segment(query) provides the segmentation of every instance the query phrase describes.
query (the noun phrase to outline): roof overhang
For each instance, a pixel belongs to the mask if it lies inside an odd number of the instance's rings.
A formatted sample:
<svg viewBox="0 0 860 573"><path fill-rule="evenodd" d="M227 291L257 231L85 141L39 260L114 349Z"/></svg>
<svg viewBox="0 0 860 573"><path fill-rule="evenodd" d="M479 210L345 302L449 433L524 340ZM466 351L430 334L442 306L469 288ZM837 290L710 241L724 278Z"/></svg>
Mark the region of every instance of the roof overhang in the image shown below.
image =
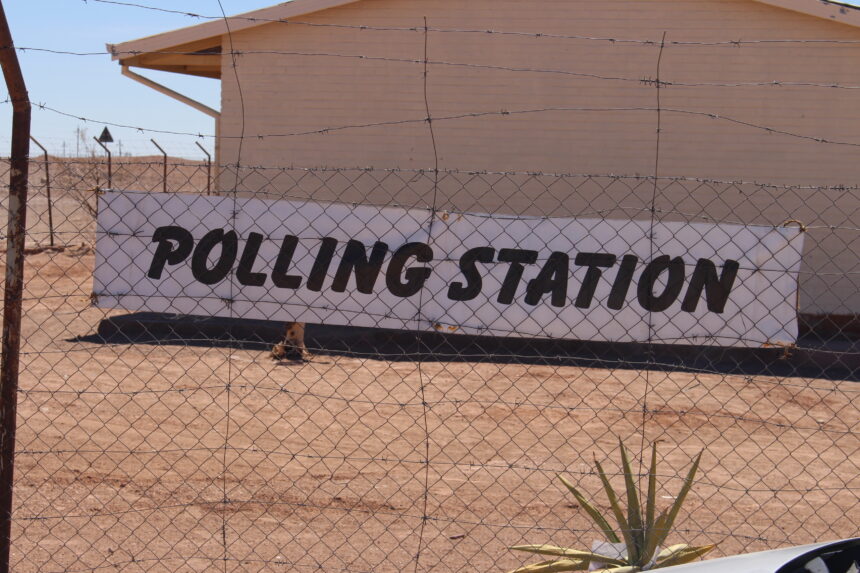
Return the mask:
<svg viewBox="0 0 860 573"><path fill-rule="evenodd" d="M215 78L221 78L221 56L223 39L226 35L269 23L285 20L356 2L360 0L294 0L282 4L222 19L214 19L201 24L118 44L108 44L107 48L113 59L123 66L136 67Z"/></svg>
<svg viewBox="0 0 860 573"><path fill-rule="evenodd" d="M756 1L765 4L790 10L796 12L844 24L851 26L860 27L860 7L839 2L827 0L754 0Z"/></svg>
<svg viewBox="0 0 860 573"><path fill-rule="evenodd" d="M223 39L229 32L233 33L273 22L284 21L316 12L353 3L361 0L293 0L274 6L230 17L226 19L219 18L197 25L114 45L106 45L113 59L124 66L137 67L214 78L221 78L221 56ZM860 8L829 0L753 0L760 3L860 28Z"/></svg>

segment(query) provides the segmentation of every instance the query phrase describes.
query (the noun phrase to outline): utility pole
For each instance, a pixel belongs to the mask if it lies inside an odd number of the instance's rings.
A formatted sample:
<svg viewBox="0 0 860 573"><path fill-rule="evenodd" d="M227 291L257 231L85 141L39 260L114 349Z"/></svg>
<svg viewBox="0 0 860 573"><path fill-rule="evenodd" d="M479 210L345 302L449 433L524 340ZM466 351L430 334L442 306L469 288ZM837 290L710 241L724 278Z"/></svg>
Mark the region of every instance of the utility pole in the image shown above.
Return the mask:
<svg viewBox="0 0 860 573"><path fill-rule="evenodd" d="M0 63L13 107L10 168L9 207L2 335L2 359L0 363L0 573L9 573L10 567L11 532L16 426L16 416L20 355L20 344L27 200L28 188L31 106L3 6L0 0Z"/></svg>

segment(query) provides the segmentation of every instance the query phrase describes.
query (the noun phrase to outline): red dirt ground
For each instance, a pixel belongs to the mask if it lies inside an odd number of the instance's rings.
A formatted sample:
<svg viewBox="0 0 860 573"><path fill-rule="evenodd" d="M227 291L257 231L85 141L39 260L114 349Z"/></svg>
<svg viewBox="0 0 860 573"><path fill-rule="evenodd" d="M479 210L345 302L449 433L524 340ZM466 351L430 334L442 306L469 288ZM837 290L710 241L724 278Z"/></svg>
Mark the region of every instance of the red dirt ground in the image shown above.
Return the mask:
<svg viewBox="0 0 860 573"><path fill-rule="evenodd" d="M94 257L88 246L28 255L13 536L14 571L387 571L418 569L504 571L534 560L507 550L508 545L546 542L583 548L598 537L587 517L555 479L556 471L566 474L606 508L591 462L593 455L617 472L617 435L638 453L640 443L660 439L661 503L668 506L692 457L704 448L702 468L671 542L720 542L716 555L856 535L860 482L860 386L857 382L555 366L537 363L383 360L369 356L316 352L308 363L276 362L266 352L172 340L145 344L100 343L91 336L105 317L123 312L94 309L89 298Z"/></svg>

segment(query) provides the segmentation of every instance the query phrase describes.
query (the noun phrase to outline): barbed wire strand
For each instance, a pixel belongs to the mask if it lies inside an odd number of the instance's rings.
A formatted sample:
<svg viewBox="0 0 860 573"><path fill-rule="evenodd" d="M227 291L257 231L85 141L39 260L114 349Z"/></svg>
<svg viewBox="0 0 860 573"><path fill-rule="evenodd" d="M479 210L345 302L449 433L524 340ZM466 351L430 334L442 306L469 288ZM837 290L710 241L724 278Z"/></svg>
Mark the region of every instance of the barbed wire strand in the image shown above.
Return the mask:
<svg viewBox="0 0 860 573"><path fill-rule="evenodd" d="M541 32L480 29L429 28L430 32L462 34L497 35L518 36L534 38L581 40L603 42L614 44L636 44L656 48L661 44L658 39L634 39L580 35L571 35ZM228 17L228 20L256 23L275 23L289 25L366 31L421 32L421 27L376 26L359 24L342 24L249 16L240 14ZM669 43L670 46L723 46L736 47L759 44L844 44L849 45L860 44L860 40L840 39L801 39L776 39L765 38L761 39L741 39L714 41L674 41ZM209 16L187 11L168 9L139 3L125 2L117 0L91 0L95 3L108 4L181 15L203 20L221 20L221 16ZM850 6L842 5L847 8L856 9Z"/></svg>
<svg viewBox="0 0 860 573"><path fill-rule="evenodd" d="M419 59L387 56L374 56L359 54L274 50L239 50L221 52L221 56L262 55L279 55L293 57L356 59L371 62L385 62L435 66L459 67L482 70L558 75L588 79L634 83L645 85L652 85L656 80L651 77L636 77L608 75L549 68L531 67L520 67L464 62L433 60L426 62ZM860 85L847 85L836 82L817 82L794 80L767 80L736 82L696 82L661 79L663 87L710 88L739 88L754 87L801 88L818 88L855 90L860 89ZM40 52L58 55L81 56L106 56L108 52L77 52L35 47L17 46L14 48L21 52ZM166 55L181 55L198 56L199 52L168 51L157 51L159 56ZM147 55L145 51L116 51L109 53L115 56L126 55Z"/></svg>
<svg viewBox="0 0 860 573"><path fill-rule="evenodd" d="M653 113L657 109L647 106L589 107L550 106L541 108L525 109L503 109L499 110L463 113L433 117L434 122L449 121L499 116L499 117L561 112L612 113L632 112ZM700 117L729 123L768 133L830 145L854 147L860 147L860 142L842 141L821 137L802 134L758 124L712 112L663 107L661 113L667 113ZM254 134L243 136L247 138L256 139L300 137L314 135L324 135L342 131L423 123L427 120L423 117L333 126L318 129L283 133ZM172 130L154 129L91 118L62 111L43 103L32 103L35 109L46 110L59 115L77 119L85 123L96 123L112 127L125 128L141 132L156 133L223 140L239 139L234 135L215 135Z"/></svg>

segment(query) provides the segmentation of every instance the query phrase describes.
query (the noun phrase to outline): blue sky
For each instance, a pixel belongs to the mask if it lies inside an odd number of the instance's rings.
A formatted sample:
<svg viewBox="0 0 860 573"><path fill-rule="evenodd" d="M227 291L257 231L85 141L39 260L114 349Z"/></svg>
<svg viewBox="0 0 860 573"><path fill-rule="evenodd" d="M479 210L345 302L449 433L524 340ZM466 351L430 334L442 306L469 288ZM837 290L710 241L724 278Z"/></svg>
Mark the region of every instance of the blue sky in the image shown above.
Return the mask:
<svg viewBox="0 0 860 573"><path fill-rule="evenodd" d="M98 52L102 55L78 56L18 51L32 103L43 103L78 116L157 129L210 134L214 131L214 120L188 107L120 75L120 68L105 52L105 43L116 43L199 23L203 20L182 15L163 13L139 8L80 0L7 0L3 3L16 46L78 52ZM75 119L62 117L48 111L34 109L32 132L52 153L68 153L75 153L77 128L86 129L88 139L100 133L103 125L99 123L83 123ZM195 138L153 134L110 127L114 139L123 141L124 151L149 154L155 151L148 138L153 137L173 155L203 156L194 144ZM218 80L146 71L146 75L218 109L220 93ZM213 16L220 14L217 0L141 0L140 4ZM221 0L225 10L229 16L275 4L278 0ZM7 104L0 107L0 145L7 149L11 122L11 107ZM0 99L7 99L5 83L0 91Z"/></svg>
<svg viewBox="0 0 860 573"><path fill-rule="evenodd" d="M7 0L4 5L15 42L18 47L80 52L95 52L97 55L79 56L33 52L18 52L33 103L45 104L81 117L164 130L211 134L214 130L214 120L186 106L120 75L120 69L105 52L105 43L117 43L198 23L204 20L187 16L89 0ZM79 154L83 144L76 130L86 129L86 144L92 146L91 136L100 134L103 124L98 122L84 122L35 108L33 116L33 134L53 153ZM153 137L174 156L203 157L194 144L197 138L155 134L110 127L114 139L122 142L124 152L151 154L156 151L148 139ZM219 107L219 84L217 80L146 71L146 75L215 108ZM126 0L150 6L211 16L221 14L217 0ZM276 4L278 0L221 0L226 14L232 15ZM12 108L6 104L0 107L0 149L8 148ZM0 100L7 97L4 85L0 90ZM211 139L201 140L211 150Z"/></svg>

